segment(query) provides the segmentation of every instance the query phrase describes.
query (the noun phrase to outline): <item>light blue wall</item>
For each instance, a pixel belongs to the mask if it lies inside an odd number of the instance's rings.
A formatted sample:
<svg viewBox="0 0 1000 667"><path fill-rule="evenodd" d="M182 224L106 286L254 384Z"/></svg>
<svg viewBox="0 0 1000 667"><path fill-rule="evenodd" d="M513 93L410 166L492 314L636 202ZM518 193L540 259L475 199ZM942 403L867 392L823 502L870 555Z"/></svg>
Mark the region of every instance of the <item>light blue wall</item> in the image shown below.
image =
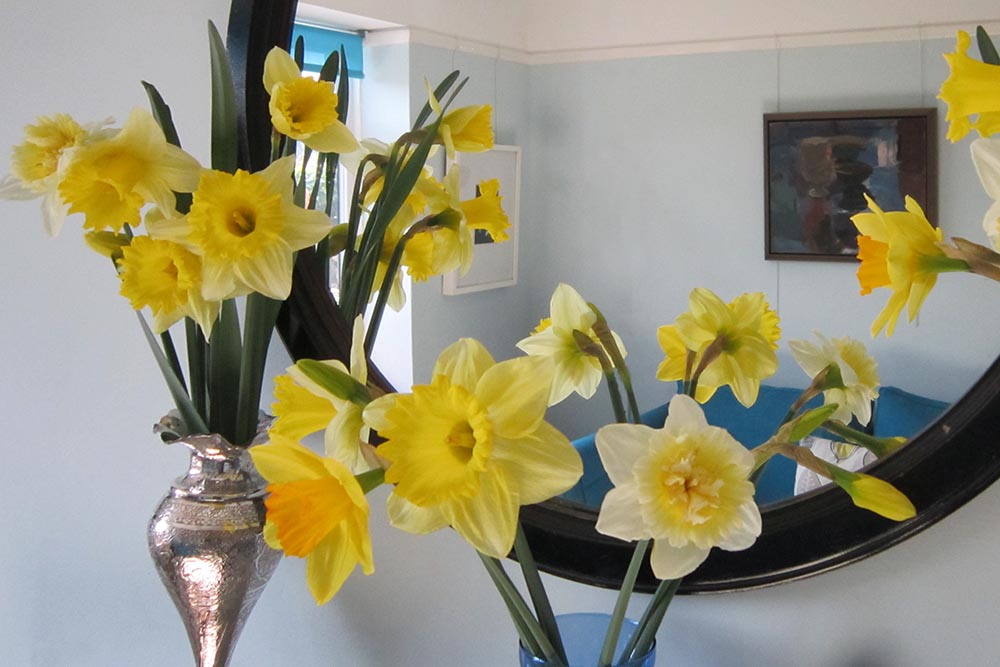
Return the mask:
<svg viewBox="0 0 1000 667"><path fill-rule="evenodd" d="M559 282L568 282L601 307L626 344L642 408L664 403L673 389L653 378L662 356L654 332L685 310L691 288L705 285L727 300L745 291L764 291L783 318L784 339L809 337L815 328L830 336L850 335L867 342L880 364L883 382L947 400L958 398L994 356L1000 310L977 307L992 294L993 285L971 276L945 276L928 300L916 327L901 323L893 339L870 340L869 326L888 298L883 292L860 298L853 263L764 261L762 114L769 112L936 106L936 91L948 72L941 54L954 48L950 39L657 57L525 67L423 46L411 49L411 71L415 81L427 71L438 77L454 65L473 75L466 100L494 99L494 71L512 73L498 79L499 141L524 145L519 286L460 297L443 297L436 282L418 287L415 297L416 379L424 378L439 347L461 334L483 337L496 355L514 355L512 344L548 312L548 297ZM940 224L946 234L985 240L979 224L988 204L968 157L967 142L955 147L944 140L943 107L939 111ZM551 410L551 419L572 437L591 431L610 417L602 388L596 403L573 398ZM793 387L808 383L783 345L779 353L782 366L773 382ZM422 103L422 93L415 88L413 104Z"/></svg>

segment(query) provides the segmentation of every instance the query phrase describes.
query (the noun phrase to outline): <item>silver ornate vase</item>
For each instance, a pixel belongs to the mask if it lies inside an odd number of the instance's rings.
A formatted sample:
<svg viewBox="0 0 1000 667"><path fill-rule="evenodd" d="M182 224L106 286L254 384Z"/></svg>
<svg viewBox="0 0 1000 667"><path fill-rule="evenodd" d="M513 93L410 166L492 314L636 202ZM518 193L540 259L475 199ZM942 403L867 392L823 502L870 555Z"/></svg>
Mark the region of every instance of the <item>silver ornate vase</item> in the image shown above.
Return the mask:
<svg viewBox="0 0 1000 667"><path fill-rule="evenodd" d="M228 664L242 627L280 559L282 552L269 548L261 535L265 520L264 496L266 483L257 473L245 448L233 446L219 435L178 436L173 427L176 421L167 416L156 428L165 441L183 444L191 450L190 466L186 475L177 479L154 513L148 528L149 549L160 576L184 622L198 667L224 667Z"/></svg>

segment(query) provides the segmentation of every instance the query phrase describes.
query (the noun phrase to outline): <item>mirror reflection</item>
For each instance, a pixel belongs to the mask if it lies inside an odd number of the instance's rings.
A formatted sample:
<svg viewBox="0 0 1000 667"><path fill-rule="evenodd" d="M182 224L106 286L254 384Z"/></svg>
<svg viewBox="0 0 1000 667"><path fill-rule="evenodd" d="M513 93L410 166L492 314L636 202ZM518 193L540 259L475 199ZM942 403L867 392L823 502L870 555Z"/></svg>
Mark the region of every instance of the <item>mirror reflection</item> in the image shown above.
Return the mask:
<svg viewBox="0 0 1000 667"><path fill-rule="evenodd" d="M726 386L704 405L708 418L751 448L769 437L810 380L793 358L788 341L848 337L862 342L877 363L880 384L868 423L856 425L874 437L914 437L956 400L993 359L1000 312L979 308L991 286L973 276L951 276L939 283L914 322L900 321L891 339L871 336L872 323L885 305L885 294L860 295L855 262L765 260L763 117L767 113L937 107L937 91L948 72L942 55L954 49L954 37L917 35L890 41L750 45L749 49L720 45L625 57L611 52L581 52L573 57L539 56L412 31L407 37L396 26L365 25L364 70L352 106L359 111L360 136L396 137L408 127L410 111L425 102L424 78L436 81L454 68L471 77L464 96L493 103L497 143L522 148L520 234L517 285L455 296L443 294L440 282L412 283L403 313L383 323L381 346L374 359L397 387L426 381L438 352L461 335L479 338L499 360L521 354L515 346L549 315L549 299L559 283L568 283L600 308L623 342L644 422L660 426L678 382L656 378L664 356L656 332L688 310L691 290L706 287L726 303L746 293L761 293L780 318L776 373L762 380L756 402L747 410ZM942 193L934 223L950 236L981 240L980 220L989 203L965 151L946 143L941 108L930 140L939 157L939 174L929 174L931 189ZM589 466L585 480L566 497L596 507L610 486L593 451L593 432L613 419L604 385L590 401L575 395L551 410L549 419L576 443ZM763 505L815 489L819 480L787 459L775 459L761 480L757 497ZM855 470L871 463L871 456L825 431L804 442L819 456ZM345 17L300 5L300 18L309 23L346 21ZM379 116L366 115L367 100L378 100Z"/></svg>

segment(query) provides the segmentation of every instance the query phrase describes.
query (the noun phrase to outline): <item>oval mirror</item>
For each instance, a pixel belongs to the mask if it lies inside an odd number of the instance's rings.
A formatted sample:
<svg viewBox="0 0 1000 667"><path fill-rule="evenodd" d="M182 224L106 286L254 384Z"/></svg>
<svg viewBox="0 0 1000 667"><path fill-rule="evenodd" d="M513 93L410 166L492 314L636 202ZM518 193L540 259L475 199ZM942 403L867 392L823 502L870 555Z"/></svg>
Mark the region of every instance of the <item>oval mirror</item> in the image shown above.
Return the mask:
<svg viewBox="0 0 1000 667"><path fill-rule="evenodd" d="M1000 427L1000 361L994 361L965 394L899 452L871 467L872 472L905 492L919 511L914 519L899 524L855 508L845 493L819 490L762 507L763 533L752 549L734 553L715 550L698 570L684 579L681 593L736 590L764 586L805 577L857 561L899 543L953 512L1000 477L1000 451L991 446ZM595 532L596 509L559 499L522 509L525 530L540 566L553 574L594 585L616 587L631 555L631 546ZM287 46L296 9L295 1L233 0L228 39L250 143L246 148L256 169L266 164L270 127L265 90L259 85L265 53L274 45ZM348 329L315 262L301 261L296 265L295 286L279 322L282 337L294 358L347 358ZM646 570L639 581L640 590L651 591L656 586L650 571ZM713 174L691 174L691 178L712 178ZM923 361L919 357L900 361L904 364ZM547 302L548 294L532 303ZM746 216L756 220L756 210Z"/></svg>

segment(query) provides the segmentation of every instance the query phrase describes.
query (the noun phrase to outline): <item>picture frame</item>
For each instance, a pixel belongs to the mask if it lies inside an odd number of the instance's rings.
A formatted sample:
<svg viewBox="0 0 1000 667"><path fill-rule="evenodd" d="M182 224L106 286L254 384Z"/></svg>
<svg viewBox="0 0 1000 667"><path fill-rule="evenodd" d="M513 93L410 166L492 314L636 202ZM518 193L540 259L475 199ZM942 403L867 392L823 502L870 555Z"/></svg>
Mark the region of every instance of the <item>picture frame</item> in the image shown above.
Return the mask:
<svg viewBox="0 0 1000 667"><path fill-rule="evenodd" d="M485 232L477 231L474 249L474 260L468 273L462 277L457 270L443 276L443 294L448 295L458 295L517 285L521 156L521 147L509 145L495 145L491 150L477 153L457 153L454 159L447 162L446 170L458 168L460 172L460 200L469 200L476 196L476 189L481 181L495 178L499 180L503 208L512 226L508 229L509 239L496 244Z"/></svg>
<svg viewBox="0 0 1000 667"><path fill-rule="evenodd" d="M931 224L936 226L937 208L936 108L903 108L892 109L764 114L765 260L857 261L857 231L849 218L868 209L864 195L871 196L884 211L903 210L905 196L909 195L919 203Z"/></svg>

